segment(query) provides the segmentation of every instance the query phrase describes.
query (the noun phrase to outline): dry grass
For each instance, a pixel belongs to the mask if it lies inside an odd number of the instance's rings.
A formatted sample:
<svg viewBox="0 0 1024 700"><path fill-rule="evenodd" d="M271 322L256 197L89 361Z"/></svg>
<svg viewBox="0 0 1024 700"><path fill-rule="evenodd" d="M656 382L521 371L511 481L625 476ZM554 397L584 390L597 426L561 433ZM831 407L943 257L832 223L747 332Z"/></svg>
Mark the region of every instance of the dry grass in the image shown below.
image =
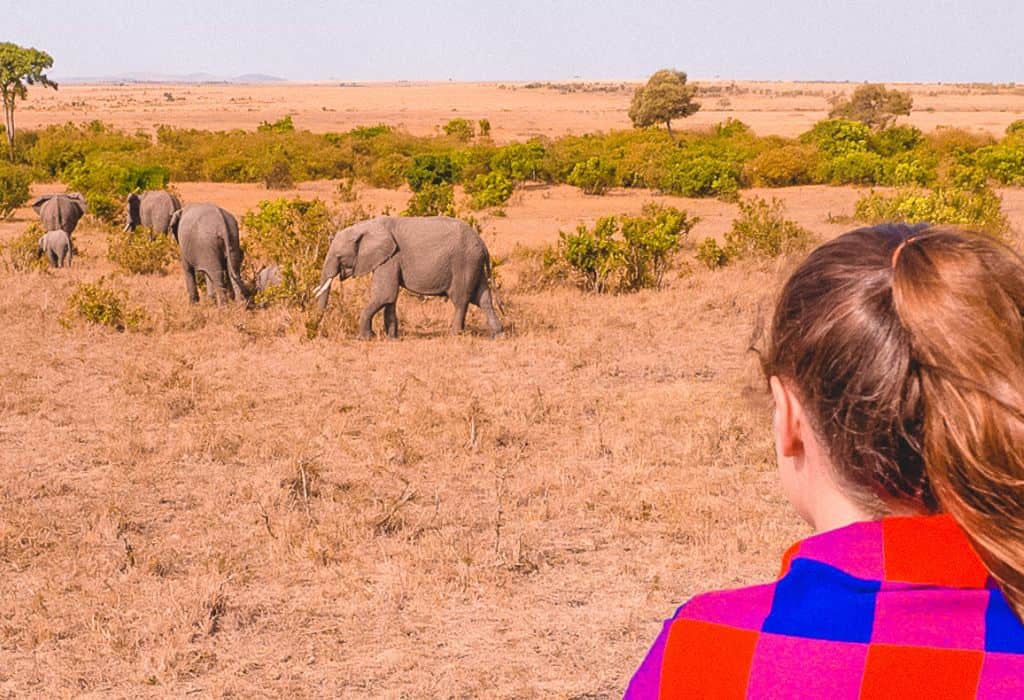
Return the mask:
<svg viewBox="0 0 1024 700"><path fill-rule="evenodd" d="M364 296L357 284L334 293L323 338L305 341L299 313L188 306L180 274L115 278L153 319L148 333L118 333L94 327L64 328L56 321L73 284L111 274L102 233L86 228L75 234L81 252L70 271L0 274L0 317L5 327L0 377L0 696L405 697L616 697L673 606L702 589L745 584L774 575L782 548L805 532L776 489L766 398L746 345L766 294L781 280L782 268L741 266L713 273L694 267L658 292L600 298L561 288L530 292L521 258L510 259L503 293L509 337L489 341L479 312L471 313L472 333L446 336L449 306L404 296L399 305L403 340L357 342L354 317ZM489 240L502 251L552 240L564 217L629 210L645 195L587 198L553 188L525 194ZM783 192L793 217L826 236L843 229L822 222L857 197L854 190L797 188ZM235 186L182 185L186 199L243 200ZM734 205L684 201L712 222L727 222ZM1007 190L1007 212L1020 228L1024 197ZM0 243L28 223L24 210L0 231ZM700 236L725 232L709 223Z"/></svg>

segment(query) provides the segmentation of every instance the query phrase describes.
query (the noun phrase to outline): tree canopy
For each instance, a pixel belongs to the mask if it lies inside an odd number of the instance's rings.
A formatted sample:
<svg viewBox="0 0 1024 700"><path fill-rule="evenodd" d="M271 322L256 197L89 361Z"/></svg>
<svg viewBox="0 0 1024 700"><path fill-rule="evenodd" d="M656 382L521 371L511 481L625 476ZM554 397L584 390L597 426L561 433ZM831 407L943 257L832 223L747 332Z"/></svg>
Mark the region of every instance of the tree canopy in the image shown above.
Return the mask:
<svg viewBox="0 0 1024 700"><path fill-rule="evenodd" d="M16 98L25 99L27 96L27 86L38 84L43 86L57 88L57 84L49 79L44 72L53 66L53 58L45 52L32 48L25 48L9 42L0 42L0 98L2 98L5 121L5 129L11 158L14 158L14 108Z"/></svg>
<svg viewBox="0 0 1024 700"><path fill-rule="evenodd" d="M886 128L900 115L909 115L913 104L912 96L907 92L891 90L880 84L864 84L857 87L848 99L834 98L832 102L833 108L829 114L829 118L841 118L861 122L876 130Z"/></svg>
<svg viewBox="0 0 1024 700"><path fill-rule="evenodd" d="M662 69L651 75L646 84L635 91L629 111L629 116L634 126L640 128L664 123L671 134L671 120L688 117L698 111L701 105L693 99L696 91L692 85L688 85L686 73L672 69Z"/></svg>

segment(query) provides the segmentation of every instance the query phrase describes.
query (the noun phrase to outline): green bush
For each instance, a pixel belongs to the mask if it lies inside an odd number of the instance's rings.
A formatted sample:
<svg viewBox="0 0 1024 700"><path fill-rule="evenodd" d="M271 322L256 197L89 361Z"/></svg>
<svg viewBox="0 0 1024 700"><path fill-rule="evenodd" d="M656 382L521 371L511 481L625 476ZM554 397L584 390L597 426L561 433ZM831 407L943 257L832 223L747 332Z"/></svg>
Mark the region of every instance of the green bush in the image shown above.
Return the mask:
<svg viewBox="0 0 1024 700"><path fill-rule="evenodd" d="M765 150L747 163L744 169L745 176L754 186L769 187L781 187L808 184L813 183L818 165L818 155L816 149L811 145L793 144Z"/></svg>
<svg viewBox="0 0 1024 700"><path fill-rule="evenodd" d="M772 258L805 250L809 246L812 237L809 231L783 216L783 205L780 200L773 198L769 200L754 197L739 203L740 216L734 220L730 231L725 234L723 250L727 260L742 258Z"/></svg>
<svg viewBox="0 0 1024 700"><path fill-rule="evenodd" d="M888 128L872 134L870 138L870 144L871 150L885 156L892 156L914 150L925 141L923 134L916 126L902 125Z"/></svg>
<svg viewBox="0 0 1024 700"><path fill-rule="evenodd" d="M584 290L600 293L619 291L633 291L647 287L657 288L661 285L671 257L680 247L685 237L698 220L684 211L655 204L645 206L640 216L605 217L597 221L592 229L581 223L573 234L560 232L558 247L545 259L544 270L566 270Z"/></svg>
<svg viewBox="0 0 1024 700"><path fill-rule="evenodd" d="M279 303L301 307L307 306L312 299L311 293L319 283L322 264L335 230L325 203L318 199L311 200L279 198L274 200L260 202L257 207L243 215L242 224L246 233L246 252L248 258L262 264L276 264L281 268L282 283L258 292L254 301L258 304Z"/></svg>
<svg viewBox="0 0 1024 700"><path fill-rule="evenodd" d="M102 278L95 283L80 283L67 301L65 310L60 319L61 324L69 328L77 321L106 326L121 332L142 330L148 319L146 312L140 307L129 304L126 292L112 288Z"/></svg>
<svg viewBox="0 0 1024 700"><path fill-rule="evenodd" d="M166 188L170 178L169 170L165 166L138 162L138 157L132 154L96 152L87 155L84 160L70 163L60 175L69 188L83 192L89 205L89 212L100 221L113 224L122 217L124 209L123 199L130 193Z"/></svg>
<svg viewBox="0 0 1024 700"><path fill-rule="evenodd" d="M963 226L995 235L1004 235L1009 229L1009 222L1001 208L1001 200L997 194L988 188L969 190L946 187L929 191L909 189L888 195L872 192L859 199L855 207L855 218L871 224L894 221L910 223L942 224Z"/></svg>
<svg viewBox="0 0 1024 700"><path fill-rule="evenodd" d="M266 188L274 190L287 189L294 187L294 180L289 162L283 159L275 161L267 172L264 177L264 184Z"/></svg>
<svg viewBox="0 0 1024 700"><path fill-rule="evenodd" d="M565 182L580 188L585 194L596 195L602 194L616 182L616 169L614 164L606 161L599 157L594 157L575 164Z"/></svg>
<svg viewBox="0 0 1024 700"><path fill-rule="evenodd" d="M257 131L263 133L287 133L294 132L295 130L291 115L285 115L284 117L273 123L265 121L261 122L257 127Z"/></svg>
<svg viewBox="0 0 1024 700"><path fill-rule="evenodd" d="M671 257L679 248L683 240L700 219L688 216L685 211L653 203L644 206L640 216L620 216L620 225L624 244L622 256L624 263L623 287L628 291L643 288L660 288Z"/></svg>
<svg viewBox="0 0 1024 700"><path fill-rule="evenodd" d="M800 142L815 145L825 157L832 158L855 152L868 152L872 134L870 127L860 122L844 119L830 119L816 123L811 130L800 136Z"/></svg>
<svg viewBox="0 0 1024 700"><path fill-rule="evenodd" d="M474 209L483 209L489 207L500 206L508 202L514 190L514 184L503 174L499 172L491 172L484 175L478 175L471 183L466 185L466 191L471 195L470 206Z"/></svg>
<svg viewBox="0 0 1024 700"><path fill-rule="evenodd" d="M728 255L719 245L715 239L711 238L706 238L697 246L696 259L710 269L714 269L726 265L728 261Z"/></svg>
<svg viewBox="0 0 1024 700"><path fill-rule="evenodd" d="M545 169L545 164L548 154L544 144L536 138L525 143L513 143L499 148L490 161L491 170L501 173L508 179L514 182L529 180L538 181L550 179Z"/></svg>
<svg viewBox="0 0 1024 700"><path fill-rule="evenodd" d="M434 216L438 215L455 216L454 197L453 185L446 183L436 184L426 183L414 192L402 214L404 216Z"/></svg>
<svg viewBox="0 0 1024 700"><path fill-rule="evenodd" d="M20 235L16 237L0 248L6 269L16 272L25 272L35 270L46 270L49 266L47 258L40 254L38 245L40 237L45 233L39 223L33 223Z"/></svg>
<svg viewBox="0 0 1024 700"><path fill-rule="evenodd" d="M472 122L463 118L455 118L446 123L443 128L445 134L461 142L467 142L472 140L475 135L475 128Z"/></svg>
<svg viewBox="0 0 1024 700"><path fill-rule="evenodd" d="M1003 184L1014 185L1024 185L1024 142L1015 143L1009 140L998 144L978 148L972 155L971 161L984 171L988 177L992 178Z"/></svg>
<svg viewBox="0 0 1024 700"><path fill-rule="evenodd" d="M1019 119L1010 123L1006 128L1005 133L1007 137L1016 138L1024 137L1024 119Z"/></svg>
<svg viewBox="0 0 1024 700"><path fill-rule="evenodd" d="M179 254L172 236L161 234L155 234L147 228L139 226L133 231L127 231L112 226L107 232L108 252L108 259L125 272L136 274L152 274L165 272L167 267Z"/></svg>
<svg viewBox="0 0 1024 700"><path fill-rule="evenodd" d="M479 130L481 137L486 138L490 136L491 126L489 119L485 118L481 118L478 122Z"/></svg>
<svg viewBox="0 0 1024 700"><path fill-rule="evenodd" d="M884 166L884 159L877 154L865 151L850 151L835 156L821 163L818 176L824 181L835 185L852 184L870 184L878 182L881 178Z"/></svg>
<svg viewBox="0 0 1024 700"><path fill-rule="evenodd" d="M457 179L458 172L455 164L450 154L437 155L433 154L414 155L411 165L405 173L406 179L413 191L418 192L423 188L431 185L435 186L454 183Z"/></svg>
<svg viewBox="0 0 1024 700"><path fill-rule="evenodd" d="M29 200L30 188L32 177L27 168L0 161L0 219L7 219L19 207Z"/></svg>
<svg viewBox="0 0 1024 700"><path fill-rule="evenodd" d="M405 174L412 164L412 159L399 153L391 153L379 159L375 160L370 168L367 181L371 186L389 189L395 189L401 186L405 179Z"/></svg>
<svg viewBox="0 0 1024 700"><path fill-rule="evenodd" d="M734 197L740 187L742 176L742 166L734 160L723 159L710 155L700 155L678 161L671 165L661 180L661 189L668 193L691 197L719 196L728 199Z"/></svg>

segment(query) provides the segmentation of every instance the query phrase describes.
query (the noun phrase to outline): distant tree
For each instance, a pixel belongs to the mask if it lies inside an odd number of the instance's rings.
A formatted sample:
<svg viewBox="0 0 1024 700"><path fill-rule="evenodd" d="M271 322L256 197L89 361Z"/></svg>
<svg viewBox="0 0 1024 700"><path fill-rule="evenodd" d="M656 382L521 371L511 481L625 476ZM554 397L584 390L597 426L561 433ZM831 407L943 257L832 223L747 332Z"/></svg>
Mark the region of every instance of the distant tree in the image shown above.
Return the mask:
<svg viewBox="0 0 1024 700"><path fill-rule="evenodd" d="M14 138L15 134L14 111L16 98L26 99L27 95L27 85L38 84L56 89L58 85L49 79L44 71L52 67L54 59L48 54L33 48L25 48L9 42L1 42L0 47L0 95L2 99L5 122L5 128L11 160L14 160Z"/></svg>
<svg viewBox="0 0 1024 700"><path fill-rule="evenodd" d="M671 135L671 120L679 118L685 118L697 112L701 105L693 99L696 91L693 86L687 84L687 76L684 72L671 69L663 69L652 74L646 84L635 91L629 111L629 116L635 127L640 128L664 123Z"/></svg>
<svg viewBox="0 0 1024 700"><path fill-rule="evenodd" d="M857 87L848 99L843 99L840 95L831 99L832 108L829 118L842 118L861 122L876 130L883 129L891 124L897 116L910 114L913 103L912 96L907 92L887 89L883 84L864 84Z"/></svg>

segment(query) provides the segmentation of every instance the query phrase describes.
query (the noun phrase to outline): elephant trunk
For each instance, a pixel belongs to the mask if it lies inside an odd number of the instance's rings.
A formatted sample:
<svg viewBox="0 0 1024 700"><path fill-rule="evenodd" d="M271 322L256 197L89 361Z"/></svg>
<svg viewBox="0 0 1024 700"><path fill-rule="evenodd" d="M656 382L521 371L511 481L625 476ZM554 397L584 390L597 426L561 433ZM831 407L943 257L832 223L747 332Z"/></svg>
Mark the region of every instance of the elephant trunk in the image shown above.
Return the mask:
<svg viewBox="0 0 1024 700"><path fill-rule="evenodd" d="M321 278L321 284L313 291L317 299L317 306L320 313L323 313L326 309L328 301L331 283L335 277L339 275L339 259L337 256L328 254L323 267Z"/></svg>

